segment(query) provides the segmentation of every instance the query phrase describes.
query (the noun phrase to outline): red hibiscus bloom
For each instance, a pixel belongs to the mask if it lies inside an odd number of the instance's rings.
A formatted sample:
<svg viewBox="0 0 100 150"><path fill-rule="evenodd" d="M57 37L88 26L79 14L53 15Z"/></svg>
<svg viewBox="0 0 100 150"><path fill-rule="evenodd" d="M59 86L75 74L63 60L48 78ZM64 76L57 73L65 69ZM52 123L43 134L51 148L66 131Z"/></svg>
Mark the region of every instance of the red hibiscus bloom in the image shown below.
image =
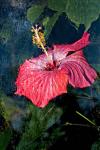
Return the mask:
<svg viewBox="0 0 100 150"><path fill-rule="evenodd" d="M50 100L57 96L67 92L67 85L70 84L74 87L76 87L83 88L91 85L94 81L97 76L97 75L94 69L89 65L84 57L82 50L82 49L90 43L89 40L89 33L85 32L80 40L79 40L73 44L59 45L54 45L52 49L50 47L48 50L48 57L44 54L40 55L39 57L27 60L20 67L18 77L16 82L17 88L16 94L25 96L32 101L32 103L39 107L43 107L47 105Z"/></svg>

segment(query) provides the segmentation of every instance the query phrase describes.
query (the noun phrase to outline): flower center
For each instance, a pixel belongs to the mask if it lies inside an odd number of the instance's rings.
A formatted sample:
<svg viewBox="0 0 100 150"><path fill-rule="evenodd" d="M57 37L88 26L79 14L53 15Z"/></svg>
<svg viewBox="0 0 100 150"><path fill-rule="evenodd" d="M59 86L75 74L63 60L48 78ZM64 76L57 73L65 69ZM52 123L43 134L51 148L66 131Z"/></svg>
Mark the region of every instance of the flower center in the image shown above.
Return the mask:
<svg viewBox="0 0 100 150"><path fill-rule="evenodd" d="M45 70L48 71L56 70L59 66L60 65L57 65L56 61L53 61L53 63L47 63L46 66Z"/></svg>

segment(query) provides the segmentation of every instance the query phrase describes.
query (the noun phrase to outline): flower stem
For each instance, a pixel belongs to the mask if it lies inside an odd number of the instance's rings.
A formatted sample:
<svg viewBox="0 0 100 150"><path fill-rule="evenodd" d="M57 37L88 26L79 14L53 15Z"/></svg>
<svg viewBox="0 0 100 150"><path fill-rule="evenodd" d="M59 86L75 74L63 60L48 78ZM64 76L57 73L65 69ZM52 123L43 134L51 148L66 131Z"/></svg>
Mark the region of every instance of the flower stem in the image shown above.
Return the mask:
<svg viewBox="0 0 100 150"><path fill-rule="evenodd" d="M77 114L86 120L91 124L95 126L97 125L92 121L80 113L81 112L76 111L76 115Z"/></svg>
<svg viewBox="0 0 100 150"><path fill-rule="evenodd" d="M77 126L91 128L89 127L95 128L97 127L93 126L92 126L84 124L80 124L67 122L63 125L68 126L76 126L77 128Z"/></svg>
<svg viewBox="0 0 100 150"><path fill-rule="evenodd" d="M55 105L53 105L47 112L44 116L45 117L41 118L42 121L46 118L49 113L55 108Z"/></svg>

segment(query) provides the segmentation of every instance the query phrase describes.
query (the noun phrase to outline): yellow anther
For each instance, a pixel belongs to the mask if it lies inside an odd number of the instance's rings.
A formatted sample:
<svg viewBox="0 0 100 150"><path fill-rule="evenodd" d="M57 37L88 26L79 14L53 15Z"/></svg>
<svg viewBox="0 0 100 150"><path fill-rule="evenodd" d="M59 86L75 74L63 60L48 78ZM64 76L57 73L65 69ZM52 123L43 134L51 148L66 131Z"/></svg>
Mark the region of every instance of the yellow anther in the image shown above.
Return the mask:
<svg viewBox="0 0 100 150"><path fill-rule="evenodd" d="M43 51L48 57L48 54L46 48L45 49L46 43L45 38L43 33L41 31L42 28L37 26L36 24L35 28L33 25L31 31L34 33L32 37L32 41L34 45L35 43L40 49L41 47Z"/></svg>

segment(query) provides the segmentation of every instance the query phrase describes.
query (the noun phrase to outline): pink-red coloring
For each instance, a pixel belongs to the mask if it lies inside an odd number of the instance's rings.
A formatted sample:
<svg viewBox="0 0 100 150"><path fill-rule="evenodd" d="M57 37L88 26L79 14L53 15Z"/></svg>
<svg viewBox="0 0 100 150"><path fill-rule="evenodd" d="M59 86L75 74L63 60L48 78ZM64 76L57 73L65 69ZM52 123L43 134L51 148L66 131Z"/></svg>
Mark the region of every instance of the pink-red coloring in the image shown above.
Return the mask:
<svg viewBox="0 0 100 150"><path fill-rule="evenodd" d="M26 96L30 101L31 99L32 103L39 107L45 107L49 102L50 101L55 98L55 97L67 92L67 85L69 84L73 86L75 88L84 88L89 86L93 83L97 76L97 74L95 70L89 65L84 56L83 53L82 49L88 45L90 43L89 38L90 34L86 32L85 32L80 40L72 44L58 45L53 45L53 48L49 48L48 51L48 57L44 54L40 55L39 57L30 59L25 61L24 64L21 65L19 69L19 73L16 82L17 89L16 94Z"/></svg>

